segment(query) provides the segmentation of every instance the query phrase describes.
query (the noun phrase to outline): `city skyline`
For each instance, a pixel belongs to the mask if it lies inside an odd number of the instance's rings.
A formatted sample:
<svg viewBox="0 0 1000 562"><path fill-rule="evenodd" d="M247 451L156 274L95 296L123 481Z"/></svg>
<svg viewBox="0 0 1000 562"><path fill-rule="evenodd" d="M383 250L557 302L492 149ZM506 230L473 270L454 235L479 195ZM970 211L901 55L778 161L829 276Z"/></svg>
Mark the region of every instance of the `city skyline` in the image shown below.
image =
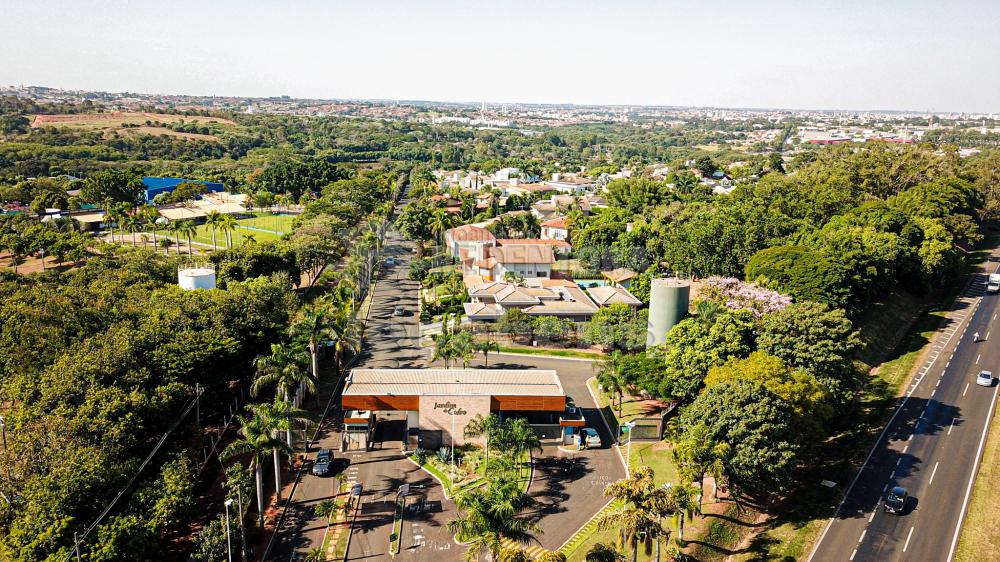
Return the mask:
<svg viewBox="0 0 1000 562"><path fill-rule="evenodd" d="M199 4L179 1L168 11L147 2L124 8L114 2L101 0L73 3L51 0L10 7L0 27L6 38L0 54L8 63L0 71L1 84L115 92L322 99L422 100L447 102L699 107L755 109L993 113L1000 109L993 93L1000 88L1000 76L982 71L1000 65L1000 38L992 32L1000 21L1000 6L971 0L959 6L894 2L873 6L851 1L833 6L803 6L781 1L707 7L629 2L619 7L597 2L473 6L441 1L416 7L398 2L381 3L381 9L344 3L297 2L287 9L274 2Z"/></svg>

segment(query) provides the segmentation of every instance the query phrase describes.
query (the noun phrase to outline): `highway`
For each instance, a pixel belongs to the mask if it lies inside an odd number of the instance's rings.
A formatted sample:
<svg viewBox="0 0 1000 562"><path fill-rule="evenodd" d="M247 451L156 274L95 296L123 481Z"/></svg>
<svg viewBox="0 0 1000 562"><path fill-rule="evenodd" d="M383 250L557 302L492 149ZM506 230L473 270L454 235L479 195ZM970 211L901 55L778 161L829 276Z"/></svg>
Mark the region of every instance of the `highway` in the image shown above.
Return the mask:
<svg viewBox="0 0 1000 562"><path fill-rule="evenodd" d="M900 403L817 544L810 558L814 562L832 561L951 560L956 545L998 392L996 380L992 387L976 386L975 377L980 370L989 370L1000 376L1000 323L997 318L1000 295L985 293L987 275L981 270L955 304ZM888 487L903 486L911 495L903 515L885 514L881 501ZM986 264L990 272L997 271L994 258ZM977 331L984 340L976 342L973 336Z"/></svg>

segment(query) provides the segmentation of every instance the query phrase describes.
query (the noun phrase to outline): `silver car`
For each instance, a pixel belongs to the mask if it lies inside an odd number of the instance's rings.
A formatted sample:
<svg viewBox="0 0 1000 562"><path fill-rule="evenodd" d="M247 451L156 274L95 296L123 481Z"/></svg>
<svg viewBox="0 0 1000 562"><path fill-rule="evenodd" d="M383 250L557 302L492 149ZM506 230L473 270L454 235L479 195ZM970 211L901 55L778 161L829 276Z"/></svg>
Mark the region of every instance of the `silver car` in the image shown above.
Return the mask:
<svg viewBox="0 0 1000 562"><path fill-rule="evenodd" d="M982 370L977 376L976 381L977 385L988 387L991 387L993 383L993 377L990 371Z"/></svg>
<svg viewBox="0 0 1000 562"><path fill-rule="evenodd" d="M603 445L600 436L596 430L592 428L584 428L581 432L584 438L584 444L586 448L599 448Z"/></svg>

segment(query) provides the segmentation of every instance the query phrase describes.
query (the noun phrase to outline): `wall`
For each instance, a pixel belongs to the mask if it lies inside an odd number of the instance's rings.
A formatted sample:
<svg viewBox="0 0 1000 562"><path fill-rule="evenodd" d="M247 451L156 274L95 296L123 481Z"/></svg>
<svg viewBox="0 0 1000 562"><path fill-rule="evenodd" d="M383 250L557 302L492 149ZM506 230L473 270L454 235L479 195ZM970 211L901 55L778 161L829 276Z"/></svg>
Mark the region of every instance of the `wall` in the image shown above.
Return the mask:
<svg viewBox="0 0 1000 562"><path fill-rule="evenodd" d="M491 396L425 396L419 398L420 418L420 427L424 430L440 430L442 434L442 444L448 447L451 443L452 416L448 412L453 410L449 405L454 405L454 425L455 429L454 442L459 445L464 443L463 431L468 422L478 415L487 416L490 412Z"/></svg>

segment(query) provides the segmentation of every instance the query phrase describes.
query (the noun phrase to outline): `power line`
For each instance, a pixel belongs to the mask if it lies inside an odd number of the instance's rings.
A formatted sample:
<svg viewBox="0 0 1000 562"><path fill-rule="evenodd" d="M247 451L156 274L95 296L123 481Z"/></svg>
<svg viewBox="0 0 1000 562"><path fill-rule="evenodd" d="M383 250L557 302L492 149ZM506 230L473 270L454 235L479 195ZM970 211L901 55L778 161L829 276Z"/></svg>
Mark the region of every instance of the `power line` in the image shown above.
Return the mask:
<svg viewBox="0 0 1000 562"><path fill-rule="evenodd" d="M200 395L197 395L187 403L181 415L175 419L174 423L170 427L161 437L151 452L149 453L140 466L130 478L126 485L122 488L106 508L102 512L93 523L92 522L78 538L74 537L74 547L66 557L64 562L68 562L73 556L74 552L78 554L80 546L92 530L97 527L113 508L119 500L129 489L142 471L149 463L165 442L169 435L173 433L183 420L191 411L197 403Z"/></svg>

